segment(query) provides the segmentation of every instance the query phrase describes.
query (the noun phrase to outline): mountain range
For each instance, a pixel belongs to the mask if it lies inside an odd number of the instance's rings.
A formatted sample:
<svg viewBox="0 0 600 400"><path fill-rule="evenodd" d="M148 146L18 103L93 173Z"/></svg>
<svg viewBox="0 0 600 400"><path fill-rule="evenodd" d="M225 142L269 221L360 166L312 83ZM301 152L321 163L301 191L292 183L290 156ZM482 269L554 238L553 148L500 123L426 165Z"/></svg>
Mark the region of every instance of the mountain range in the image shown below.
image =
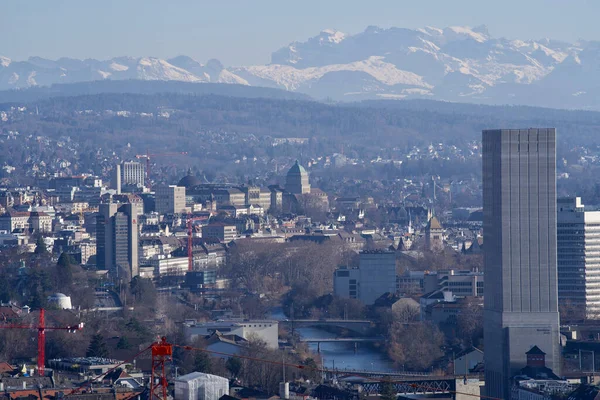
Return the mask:
<svg viewBox="0 0 600 400"><path fill-rule="evenodd" d="M25 61L14 61L0 56L0 90L99 80L169 80L200 83L221 83L268 87L306 94L314 98L344 101L423 98L427 99L488 104L523 104L535 106L600 110L600 42L581 41L570 43L548 39L534 40L493 38L485 26L411 29L397 28L384 29L371 25L363 32L351 36L330 28L303 42L294 42L272 53L271 63L264 65L226 67L214 59L203 64L187 56L181 56L165 60L153 57L121 57L105 60L61 58L55 61L33 56Z"/></svg>

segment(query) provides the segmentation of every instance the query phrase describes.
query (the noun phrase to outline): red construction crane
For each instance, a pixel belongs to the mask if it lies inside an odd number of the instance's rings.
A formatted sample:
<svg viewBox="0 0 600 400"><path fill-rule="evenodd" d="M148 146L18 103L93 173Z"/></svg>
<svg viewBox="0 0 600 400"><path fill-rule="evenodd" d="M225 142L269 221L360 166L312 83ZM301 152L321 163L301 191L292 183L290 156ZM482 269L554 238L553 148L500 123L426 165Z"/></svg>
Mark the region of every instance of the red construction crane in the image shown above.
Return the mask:
<svg viewBox="0 0 600 400"><path fill-rule="evenodd" d="M8 324L4 325L0 325L0 329L19 329L38 330L38 352L37 356L38 368L38 375L42 377L44 376L45 364L45 330L65 330L74 333L79 330L83 329L83 323L64 327L48 327L45 323L45 310L40 308L38 325Z"/></svg>
<svg viewBox="0 0 600 400"><path fill-rule="evenodd" d="M162 153L150 154L148 150L147 150L146 154L138 155L134 156L138 159L145 158L146 160L146 184L150 189L150 162L151 158L156 157L169 156L186 155L189 153L187 152L172 152Z"/></svg>
<svg viewBox="0 0 600 400"><path fill-rule="evenodd" d="M167 400L167 392L168 384L166 376L166 371L165 367L168 362L172 360L173 350L172 344L168 343L165 336L163 336L160 342L156 342L151 345L152 361L152 367L150 387L149 400Z"/></svg>
<svg viewBox="0 0 600 400"><path fill-rule="evenodd" d="M209 217L193 217L190 215L187 220L188 240L187 251L188 249L188 271L193 271L193 235L192 237L193 229L192 231L194 221L205 220Z"/></svg>

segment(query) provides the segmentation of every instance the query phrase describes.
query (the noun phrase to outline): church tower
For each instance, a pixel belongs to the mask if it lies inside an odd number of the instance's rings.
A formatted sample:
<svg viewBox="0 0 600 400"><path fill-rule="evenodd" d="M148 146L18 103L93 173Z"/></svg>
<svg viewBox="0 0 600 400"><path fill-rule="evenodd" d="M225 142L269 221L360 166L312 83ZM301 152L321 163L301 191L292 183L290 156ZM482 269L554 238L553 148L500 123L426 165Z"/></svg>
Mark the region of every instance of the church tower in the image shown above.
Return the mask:
<svg viewBox="0 0 600 400"><path fill-rule="evenodd" d="M440 223L436 217L432 215L429 219L428 223L425 229L425 237L426 249L433 252L439 252L443 251L444 247L443 238L443 229Z"/></svg>
<svg viewBox="0 0 600 400"><path fill-rule="evenodd" d="M293 194L309 194L311 191L308 174L306 170L296 161L294 165L290 169L287 174L286 179L286 184L285 188L286 192Z"/></svg>

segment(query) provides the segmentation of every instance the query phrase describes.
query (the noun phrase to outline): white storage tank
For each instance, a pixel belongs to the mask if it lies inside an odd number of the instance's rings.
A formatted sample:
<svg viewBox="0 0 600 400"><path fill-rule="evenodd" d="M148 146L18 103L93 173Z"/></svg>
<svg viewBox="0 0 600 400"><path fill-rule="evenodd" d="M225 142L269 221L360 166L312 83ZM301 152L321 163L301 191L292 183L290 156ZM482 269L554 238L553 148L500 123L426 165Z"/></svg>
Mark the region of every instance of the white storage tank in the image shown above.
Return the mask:
<svg viewBox="0 0 600 400"><path fill-rule="evenodd" d="M194 372L189 374L178 377L175 381L175 400L217 400L224 395L229 394L229 383L228 379L219 376L197 372Z"/></svg>
<svg viewBox="0 0 600 400"><path fill-rule="evenodd" d="M70 296L66 296L66 295L61 293L57 293L48 297L48 301L51 307L55 307L59 309L72 309L71 299Z"/></svg>

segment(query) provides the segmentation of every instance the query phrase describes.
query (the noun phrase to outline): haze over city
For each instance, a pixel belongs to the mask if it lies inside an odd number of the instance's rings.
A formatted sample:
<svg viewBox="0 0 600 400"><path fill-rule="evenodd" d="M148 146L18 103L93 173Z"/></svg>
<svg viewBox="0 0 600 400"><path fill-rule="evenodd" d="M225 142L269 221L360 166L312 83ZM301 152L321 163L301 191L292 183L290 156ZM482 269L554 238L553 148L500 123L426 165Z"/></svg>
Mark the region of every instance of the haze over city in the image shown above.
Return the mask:
<svg viewBox="0 0 600 400"><path fill-rule="evenodd" d="M9 400L398 400L410 399L600 400L600 220L600 24L600 2L588 0L539 0L491 2L470 0L292 1L34 1L3 3L0 18L3 45L0 49L0 395Z"/></svg>

